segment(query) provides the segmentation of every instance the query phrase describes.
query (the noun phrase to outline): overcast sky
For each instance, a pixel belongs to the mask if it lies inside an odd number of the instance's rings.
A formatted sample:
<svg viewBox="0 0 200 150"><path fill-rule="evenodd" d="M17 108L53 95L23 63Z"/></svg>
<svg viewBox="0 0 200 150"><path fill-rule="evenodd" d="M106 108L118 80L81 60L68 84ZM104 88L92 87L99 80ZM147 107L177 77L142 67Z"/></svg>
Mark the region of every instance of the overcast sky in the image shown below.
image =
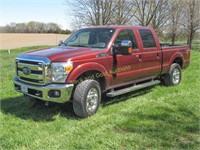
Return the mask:
<svg viewBox="0 0 200 150"><path fill-rule="evenodd" d="M66 14L67 8L65 1L66 0L0 0L1 22L0 26L3 26L12 22L20 23L24 22L35 21L45 22L43 23L53 22L59 24L64 29L71 29L69 19Z"/></svg>

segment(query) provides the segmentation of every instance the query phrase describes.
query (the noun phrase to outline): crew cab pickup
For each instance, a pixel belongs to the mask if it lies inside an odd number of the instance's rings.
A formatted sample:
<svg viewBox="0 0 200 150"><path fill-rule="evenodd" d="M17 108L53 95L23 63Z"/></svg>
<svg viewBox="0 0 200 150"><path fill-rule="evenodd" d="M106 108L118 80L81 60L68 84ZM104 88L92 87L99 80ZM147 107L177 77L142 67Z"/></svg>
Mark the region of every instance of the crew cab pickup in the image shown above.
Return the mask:
<svg viewBox="0 0 200 150"><path fill-rule="evenodd" d="M187 68L190 62L190 50L188 46L168 45L167 44L163 45L159 42L157 35L153 28L149 27L121 26L98 26L94 27L81 29L75 32L67 39L63 42L61 41L58 46L53 48L36 50L20 54L16 59L16 75L13 80L14 80L15 91L21 92L28 97L48 102L64 103L70 100L73 102L73 109L76 115L80 117L87 117L96 113L98 109L103 95L109 97L113 97L133 91L162 83L167 86L172 85L178 85L182 79L181 70Z"/></svg>

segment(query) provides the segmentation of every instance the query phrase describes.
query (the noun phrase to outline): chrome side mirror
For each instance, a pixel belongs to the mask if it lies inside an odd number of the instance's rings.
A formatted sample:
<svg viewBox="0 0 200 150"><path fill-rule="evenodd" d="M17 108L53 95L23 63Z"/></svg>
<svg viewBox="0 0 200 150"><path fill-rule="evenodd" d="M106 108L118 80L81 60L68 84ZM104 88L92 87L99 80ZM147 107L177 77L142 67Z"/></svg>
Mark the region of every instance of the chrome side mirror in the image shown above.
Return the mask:
<svg viewBox="0 0 200 150"><path fill-rule="evenodd" d="M122 40L120 44L116 45L113 45L112 48L112 54L115 55L119 54L124 55L131 55L132 53L132 42L128 40Z"/></svg>
<svg viewBox="0 0 200 150"><path fill-rule="evenodd" d="M132 47L132 42L128 40L122 40L121 43L121 47Z"/></svg>

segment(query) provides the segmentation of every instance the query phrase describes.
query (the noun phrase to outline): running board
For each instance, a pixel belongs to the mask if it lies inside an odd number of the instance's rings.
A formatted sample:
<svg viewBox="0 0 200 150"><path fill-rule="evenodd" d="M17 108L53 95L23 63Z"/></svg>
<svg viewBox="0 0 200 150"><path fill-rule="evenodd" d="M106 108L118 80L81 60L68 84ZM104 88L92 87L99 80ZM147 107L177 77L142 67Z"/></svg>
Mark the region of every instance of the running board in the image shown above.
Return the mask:
<svg viewBox="0 0 200 150"><path fill-rule="evenodd" d="M155 85L160 83L160 81L158 80L155 80L141 84L132 86L132 87L125 88L120 90L114 91L112 91L106 94L108 97L113 97L127 93L141 89Z"/></svg>

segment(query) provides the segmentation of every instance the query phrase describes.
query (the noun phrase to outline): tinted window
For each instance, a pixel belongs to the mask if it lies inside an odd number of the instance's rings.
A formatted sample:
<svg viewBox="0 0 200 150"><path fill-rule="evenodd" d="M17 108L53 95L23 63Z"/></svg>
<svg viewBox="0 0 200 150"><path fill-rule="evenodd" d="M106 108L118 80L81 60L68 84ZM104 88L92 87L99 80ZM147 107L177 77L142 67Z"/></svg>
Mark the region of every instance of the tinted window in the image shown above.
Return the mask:
<svg viewBox="0 0 200 150"><path fill-rule="evenodd" d="M114 44L120 44L122 40L130 40L132 43L132 48L135 49L137 48L137 45L134 34L132 30L123 30L121 31L120 31L116 39L115 40Z"/></svg>
<svg viewBox="0 0 200 150"><path fill-rule="evenodd" d="M144 49L145 48L156 47L155 41L153 37L152 32L149 30L139 30L140 35L142 39Z"/></svg>

